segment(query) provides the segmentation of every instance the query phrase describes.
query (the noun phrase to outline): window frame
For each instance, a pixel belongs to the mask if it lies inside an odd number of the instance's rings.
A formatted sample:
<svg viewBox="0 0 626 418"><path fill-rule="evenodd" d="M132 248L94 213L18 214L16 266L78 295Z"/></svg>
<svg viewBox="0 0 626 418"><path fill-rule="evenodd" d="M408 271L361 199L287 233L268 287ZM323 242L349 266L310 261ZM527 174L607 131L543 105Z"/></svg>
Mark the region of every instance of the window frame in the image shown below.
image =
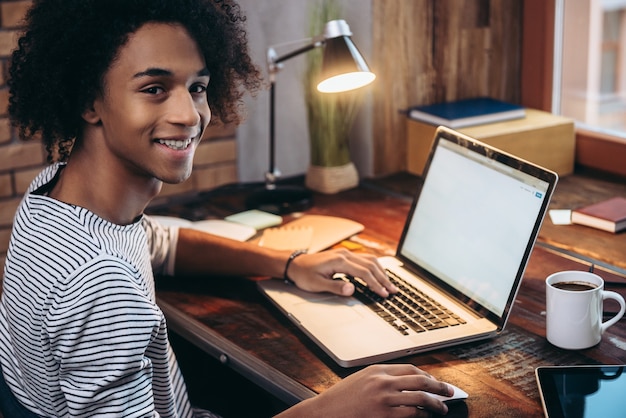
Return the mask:
<svg viewBox="0 0 626 418"><path fill-rule="evenodd" d="M547 111L552 111L553 105L558 99L553 97L553 90L554 70L558 69L559 57L554 55L555 35L559 36L555 23L557 0L524 0L523 13L522 58L521 81L522 90L521 95L521 104L527 107ZM575 130L576 134L576 152L575 159L576 165L626 177L626 139L605 133L601 133L582 128L577 126Z"/></svg>

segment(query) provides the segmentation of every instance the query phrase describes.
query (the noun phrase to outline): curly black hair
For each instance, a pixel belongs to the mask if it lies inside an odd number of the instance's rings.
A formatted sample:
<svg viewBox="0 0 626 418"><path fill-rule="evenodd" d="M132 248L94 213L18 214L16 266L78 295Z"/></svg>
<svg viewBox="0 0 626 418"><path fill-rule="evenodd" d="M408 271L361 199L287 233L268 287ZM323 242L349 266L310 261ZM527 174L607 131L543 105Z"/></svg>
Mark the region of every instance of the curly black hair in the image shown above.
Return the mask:
<svg viewBox="0 0 626 418"><path fill-rule="evenodd" d="M242 117L241 108L244 91L255 92L261 87L261 73L251 59L248 51L247 36L244 26L245 18L238 4L228 0L35 0L26 17L26 27L12 55L8 83L10 91L9 112L13 126L18 127L20 138L25 139L40 135L47 149L49 161L66 161L74 141L79 139L82 123L81 114L102 92L105 74L130 35L147 22L177 23L183 25L196 41L206 62L211 78L207 93L210 108L214 117L225 123L240 123Z"/></svg>

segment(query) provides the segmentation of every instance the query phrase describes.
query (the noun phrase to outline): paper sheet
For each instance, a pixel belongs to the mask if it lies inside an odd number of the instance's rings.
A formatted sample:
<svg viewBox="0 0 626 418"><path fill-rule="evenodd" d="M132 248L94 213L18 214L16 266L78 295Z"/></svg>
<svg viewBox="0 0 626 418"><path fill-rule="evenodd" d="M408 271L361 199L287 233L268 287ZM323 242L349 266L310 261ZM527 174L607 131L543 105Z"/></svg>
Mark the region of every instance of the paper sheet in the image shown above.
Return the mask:
<svg viewBox="0 0 626 418"><path fill-rule="evenodd" d="M549 215L551 220L554 225L567 225L571 224L571 210L561 209L555 209L553 210L549 210Z"/></svg>

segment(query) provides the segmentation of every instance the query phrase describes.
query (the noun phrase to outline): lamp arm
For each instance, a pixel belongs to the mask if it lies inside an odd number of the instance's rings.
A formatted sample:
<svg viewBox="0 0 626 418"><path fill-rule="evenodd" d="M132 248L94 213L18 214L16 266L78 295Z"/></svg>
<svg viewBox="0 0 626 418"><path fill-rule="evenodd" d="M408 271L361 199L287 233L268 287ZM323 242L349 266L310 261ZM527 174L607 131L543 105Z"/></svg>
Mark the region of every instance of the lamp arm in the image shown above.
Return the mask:
<svg viewBox="0 0 626 418"><path fill-rule="evenodd" d="M277 64L309 51L315 48L320 47L324 44L325 39L323 39L312 42L311 44L306 45L291 52L285 54L279 57L275 58L274 63Z"/></svg>
<svg viewBox="0 0 626 418"><path fill-rule="evenodd" d="M337 19L326 23L323 33L312 38L303 39L302 41L294 41L297 42L310 42L306 45L278 57L274 49L282 45L284 46L288 44L275 45L269 47L267 57L269 66L277 70L278 64L289 59L311 50L315 48L323 46L326 40L333 38L344 36L352 37L352 33L346 21L342 19ZM293 44L295 42L289 42L289 44Z"/></svg>
<svg viewBox="0 0 626 418"><path fill-rule="evenodd" d="M309 43L292 51L279 56L277 54L275 49L281 45L270 46L267 51L267 61L269 77L272 82L275 80L275 75L282 67L281 63L311 50L324 45L326 38L322 35L315 37L306 39ZM293 45L293 42L289 43Z"/></svg>

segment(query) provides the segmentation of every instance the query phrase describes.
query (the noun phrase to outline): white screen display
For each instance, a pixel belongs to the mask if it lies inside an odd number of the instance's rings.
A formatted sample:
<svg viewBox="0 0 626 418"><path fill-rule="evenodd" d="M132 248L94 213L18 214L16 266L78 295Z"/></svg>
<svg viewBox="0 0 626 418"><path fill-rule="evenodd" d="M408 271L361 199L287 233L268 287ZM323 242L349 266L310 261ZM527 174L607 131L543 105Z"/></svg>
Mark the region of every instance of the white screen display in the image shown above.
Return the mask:
<svg viewBox="0 0 626 418"><path fill-rule="evenodd" d="M463 293L500 317L504 310L548 188L548 183L451 142L439 140L417 204L404 238L401 254Z"/></svg>

